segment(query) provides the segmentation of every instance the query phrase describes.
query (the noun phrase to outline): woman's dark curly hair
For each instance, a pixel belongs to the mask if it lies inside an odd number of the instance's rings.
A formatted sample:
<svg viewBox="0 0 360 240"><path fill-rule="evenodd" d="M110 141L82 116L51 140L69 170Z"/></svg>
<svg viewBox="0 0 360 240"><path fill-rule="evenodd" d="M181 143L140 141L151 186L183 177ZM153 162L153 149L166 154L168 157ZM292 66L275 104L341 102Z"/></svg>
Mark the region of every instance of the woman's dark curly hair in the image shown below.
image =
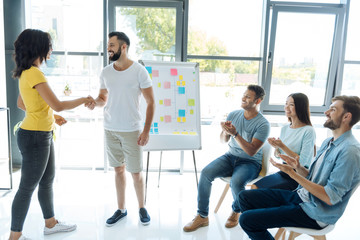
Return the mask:
<svg viewBox="0 0 360 240"><path fill-rule="evenodd" d="M17 78L21 76L22 71L29 69L33 65L34 61L40 57L40 62L46 61L47 56L49 52L52 47L51 40L51 36L47 33L40 30L34 29L26 29L20 34L14 44L15 49L14 58L16 65L15 69L13 71L13 78Z"/></svg>

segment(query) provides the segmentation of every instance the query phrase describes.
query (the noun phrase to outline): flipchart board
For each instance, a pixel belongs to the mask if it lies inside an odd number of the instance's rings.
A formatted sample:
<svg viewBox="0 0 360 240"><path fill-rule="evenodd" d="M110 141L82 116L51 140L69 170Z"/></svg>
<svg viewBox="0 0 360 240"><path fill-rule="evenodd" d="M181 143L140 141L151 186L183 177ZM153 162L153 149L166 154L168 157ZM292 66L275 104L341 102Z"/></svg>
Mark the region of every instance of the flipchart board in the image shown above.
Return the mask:
<svg viewBox="0 0 360 240"><path fill-rule="evenodd" d="M139 62L146 67L152 81L156 107L153 121L150 132L150 138L148 144L144 147L144 151L184 150L201 150L201 132L199 80L199 67L198 63L184 62L164 62L139 60ZM142 97L140 108L143 120L142 124L144 124L146 113L146 101Z"/></svg>

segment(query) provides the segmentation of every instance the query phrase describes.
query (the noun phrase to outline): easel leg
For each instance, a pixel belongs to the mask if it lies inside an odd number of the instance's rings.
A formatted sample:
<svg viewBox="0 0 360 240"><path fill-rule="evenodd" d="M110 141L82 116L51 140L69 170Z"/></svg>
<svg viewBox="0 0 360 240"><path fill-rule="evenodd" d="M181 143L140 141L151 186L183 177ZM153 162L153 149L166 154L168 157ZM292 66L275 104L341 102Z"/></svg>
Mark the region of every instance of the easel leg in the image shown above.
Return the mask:
<svg viewBox="0 0 360 240"><path fill-rule="evenodd" d="M162 157L162 153L163 153L161 150L160 155L160 161L159 168L158 183L158 187L159 189L160 175L161 171Z"/></svg>
<svg viewBox="0 0 360 240"><path fill-rule="evenodd" d="M150 151L148 151L147 160L146 176L145 191L145 197L144 201L146 205L147 193L147 189L148 175L149 163Z"/></svg>
<svg viewBox="0 0 360 240"><path fill-rule="evenodd" d="M195 172L197 186L198 188L198 179L197 172L196 163L194 150L192 150L194 164Z"/></svg>

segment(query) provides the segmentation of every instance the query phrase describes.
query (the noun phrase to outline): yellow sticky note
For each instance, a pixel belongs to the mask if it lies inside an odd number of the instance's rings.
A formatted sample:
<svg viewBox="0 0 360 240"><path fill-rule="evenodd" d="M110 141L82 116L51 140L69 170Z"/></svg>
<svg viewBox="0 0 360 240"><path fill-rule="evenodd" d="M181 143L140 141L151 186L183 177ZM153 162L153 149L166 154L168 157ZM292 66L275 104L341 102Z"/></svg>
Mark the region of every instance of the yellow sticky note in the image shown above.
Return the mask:
<svg viewBox="0 0 360 240"><path fill-rule="evenodd" d="M188 132L182 132L183 135L188 135Z"/></svg>
<svg viewBox="0 0 360 240"><path fill-rule="evenodd" d="M176 82L177 86L180 86L180 81L178 81Z"/></svg>
<svg viewBox="0 0 360 240"><path fill-rule="evenodd" d="M158 83L158 87L161 88L161 83Z"/></svg>
<svg viewBox="0 0 360 240"><path fill-rule="evenodd" d="M163 105L163 100L159 100L159 105Z"/></svg>
<svg viewBox="0 0 360 240"><path fill-rule="evenodd" d="M197 133L195 132L191 132L188 134L193 135L197 135Z"/></svg>
<svg viewBox="0 0 360 240"><path fill-rule="evenodd" d="M186 122L186 117L182 117L181 121L182 119L182 122Z"/></svg>
<svg viewBox="0 0 360 240"><path fill-rule="evenodd" d="M194 114L194 110L192 108L190 111L190 114Z"/></svg>
<svg viewBox="0 0 360 240"><path fill-rule="evenodd" d="M173 132L173 134L177 135L181 133L179 132Z"/></svg>
<svg viewBox="0 0 360 240"><path fill-rule="evenodd" d="M177 122L181 122L181 117L178 117L177 120Z"/></svg>
<svg viewBox="0 0 360 240"><path fill-rule="evenodd" d="M183 80L183 75L179 75L179 80Z"/></svg>
<svg viewBox="0 0 360 240"><path fill-rule="evenodd" d="M164 117L160 117L160 121L163 122L164 121Z"/></svg>
<svg viewBox="0 0 360 240"><path fill-rule="evenodd" d="M185 86L185 81L182 81L182 85Z"/></svg>

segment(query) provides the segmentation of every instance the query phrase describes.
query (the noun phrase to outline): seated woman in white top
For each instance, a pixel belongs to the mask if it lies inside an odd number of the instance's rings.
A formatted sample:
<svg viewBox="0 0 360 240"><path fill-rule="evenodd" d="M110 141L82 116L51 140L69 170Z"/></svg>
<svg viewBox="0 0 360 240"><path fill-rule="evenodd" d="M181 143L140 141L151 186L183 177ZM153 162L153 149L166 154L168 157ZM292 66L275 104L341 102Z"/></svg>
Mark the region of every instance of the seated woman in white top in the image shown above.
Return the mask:
<svg viewBox="0 0 360 240"><path fill-rule="evenodd" d="M302 93L293 93L288 96L284 109L290 123L282 128L281 131L280 138L277 139L273 138L268 138L268 142L275 148L275 155L277 158L279 154L285 154L294 158L299 158L300 164L305 167L308 168L314 155L316 134L310 120L309 101L307 96ZM261 188L271 188L293 190L297 188L298 183L289 177L286 173L280 171L263 178L258 181L251 186L252 189Z"/></svg>

